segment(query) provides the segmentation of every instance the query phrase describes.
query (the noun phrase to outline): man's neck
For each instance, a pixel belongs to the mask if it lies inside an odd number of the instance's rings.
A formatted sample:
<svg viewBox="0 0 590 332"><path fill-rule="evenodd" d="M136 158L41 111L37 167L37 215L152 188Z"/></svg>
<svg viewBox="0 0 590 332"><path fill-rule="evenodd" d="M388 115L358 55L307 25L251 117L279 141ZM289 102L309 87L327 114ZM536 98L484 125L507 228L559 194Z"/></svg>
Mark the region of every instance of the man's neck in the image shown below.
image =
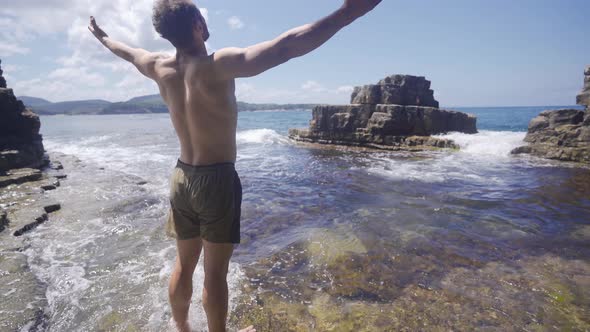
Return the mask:
<svg viewBox="0 0 590 332"><path fill-rule="evenodd" d="M176 50L177 58L190 57L203 57L208 56L208 53L206 47L204 43L200 44L197 44L193 46L186 48L177 48Z"/></svg>

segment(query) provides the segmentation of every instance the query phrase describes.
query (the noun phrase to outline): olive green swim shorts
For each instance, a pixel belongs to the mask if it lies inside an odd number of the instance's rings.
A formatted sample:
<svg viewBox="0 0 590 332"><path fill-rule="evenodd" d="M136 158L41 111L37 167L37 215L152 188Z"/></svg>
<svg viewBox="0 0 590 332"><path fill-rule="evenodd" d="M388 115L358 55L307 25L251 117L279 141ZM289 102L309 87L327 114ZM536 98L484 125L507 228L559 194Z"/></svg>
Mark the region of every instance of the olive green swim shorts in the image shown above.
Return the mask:
<svg viewBox="0 0 590 332"><path fill-rule="evenodd" d="M184 240L199 237L207 241L215 243L231 243L236 244L240 242L240 223L242 192L242 188L240 180L233 163L225 163L206 166L196 166L185 164L179 159L170 180L170 202L171 206L168 217L166 228L166 233L170 236L180 240Z"/></svg>

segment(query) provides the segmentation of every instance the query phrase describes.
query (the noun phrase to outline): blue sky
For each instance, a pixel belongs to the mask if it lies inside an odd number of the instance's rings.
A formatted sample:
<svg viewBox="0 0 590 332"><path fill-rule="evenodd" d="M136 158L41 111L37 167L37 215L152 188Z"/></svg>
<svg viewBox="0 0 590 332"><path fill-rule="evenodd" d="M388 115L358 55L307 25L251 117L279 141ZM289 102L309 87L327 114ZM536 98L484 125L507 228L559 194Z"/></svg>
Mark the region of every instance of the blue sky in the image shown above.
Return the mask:
<svg viewBox="0 0 590 332"><path fill-rule="evenodd" d="M251 102L306 103L348 103L351 86L373 83L392 73L422 75L430 79L438 100L445 106L571 105L582 86L584 66L590 65L590 47L586 17L590 10L590 0L506 0L484 1L462 0L425 0L407 1L385 0L376 10L349 26L319 50L254 78L238 80L238 99ZM168 43L157 38L151 26L151 0L24 0L16 1L0 0L0 54L8 81L18 95L30 95L57 101L93 98L112 100L125 100L138 95L157 93L156 86L134 72L134 68L114 57L100 46L86 30L87 18L92 13L110 36L153 51L173 51ZM293 27L318 19L339 7L342 2L337 0L261 1L202 0L197 2L206 14L212 35L209 44L211 50L232 46L246 46L272 38Z"/></svg>

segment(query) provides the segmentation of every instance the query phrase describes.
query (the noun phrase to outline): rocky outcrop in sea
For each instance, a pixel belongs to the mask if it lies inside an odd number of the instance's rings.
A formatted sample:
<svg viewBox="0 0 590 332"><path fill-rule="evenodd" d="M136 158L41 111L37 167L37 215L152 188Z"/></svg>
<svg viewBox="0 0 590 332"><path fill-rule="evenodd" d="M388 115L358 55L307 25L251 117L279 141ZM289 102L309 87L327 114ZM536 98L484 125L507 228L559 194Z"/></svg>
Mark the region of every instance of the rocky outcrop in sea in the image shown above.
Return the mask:
<svg viewBox="0 0 590 332"><path fill-rule="evenodd" d="M590 66L585 69L584 87L582 91L577 97L577 103L586 107L586 111L574 109L565 109L544 111L538 116L531 120L525 140L528 145L517 148L511 152L514 154L530 154L541 157L551 159L586 163L590 163Z"/></svg>
<svg viewBox="0 0 590 332"><path fill-rule="evenodd" d="M430 88L431 82L422 77L406 75L392 75L375 84L355 88L351 97L351 104L342 106L328 105L315 107L309 129L290 129L289 134L290 138L305 142L365 147L389 150L399 150L416 151L439 148L459 148L453 141L430 136L451 132L477 133L476 118L472 115L459 112L439 109L439 104L434 97L434 92Z"/></svg>

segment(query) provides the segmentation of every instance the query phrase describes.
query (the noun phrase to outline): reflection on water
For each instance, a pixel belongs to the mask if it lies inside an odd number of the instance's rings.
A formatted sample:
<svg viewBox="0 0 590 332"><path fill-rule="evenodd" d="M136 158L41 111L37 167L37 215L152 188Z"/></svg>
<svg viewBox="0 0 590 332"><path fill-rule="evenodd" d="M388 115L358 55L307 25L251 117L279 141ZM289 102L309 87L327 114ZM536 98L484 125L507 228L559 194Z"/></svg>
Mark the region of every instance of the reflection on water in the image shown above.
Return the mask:
<svg viewBox="0 0 590 332"><path fill-rule="evenodd" d="M309 118L309 112L241 114L237 168L243 180L242 244L236 250L230 278L233 327L254 323L259 331L297 331L502 330L586 330L590 328L590 169L509 154L510 149L522 143L523 132L484 131L476 135L451 134L463 150L411 154L321 147L290 142L284 135L289 123L304 124ZM55 193L67 201L60 221L42 227L30 236L29 263L47 287L49 325L62 330L167 330L169 317L165 288L174 253L173 243L164 237L163 227L167 206L167 180L179 151L167 118L156 116L132 116L129 123L118 117L76 117L76 130L67 130L61 121L44 121L47 150L75 155L83 163L67 162L69 177L65 188ZM197 295L191 312L194 326L204 326L204 316ZM195 277L195 287L203 281L201 271Z"/></svg>

